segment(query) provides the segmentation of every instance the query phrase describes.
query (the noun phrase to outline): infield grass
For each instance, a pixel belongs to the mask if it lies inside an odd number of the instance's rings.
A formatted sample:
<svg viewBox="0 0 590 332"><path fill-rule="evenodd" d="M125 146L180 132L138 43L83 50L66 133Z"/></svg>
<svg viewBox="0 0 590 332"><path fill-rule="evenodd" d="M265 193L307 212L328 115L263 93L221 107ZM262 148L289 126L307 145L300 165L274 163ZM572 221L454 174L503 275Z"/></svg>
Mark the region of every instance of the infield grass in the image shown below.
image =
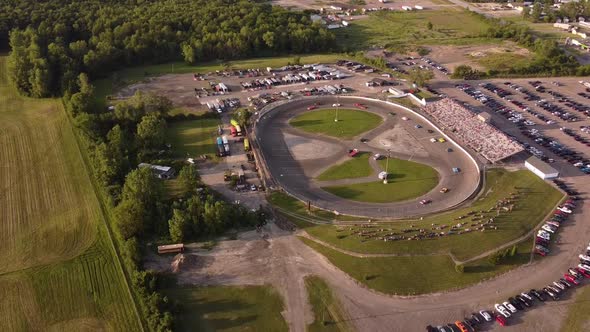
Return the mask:
<svg viewBox="0 0 590 332"><path fill-rule="evenodd" d="M432 256L367 257L363 258L351 256L326 247L306 238L300 238L304 243L324 256L333 264L359 282L374 290L388 294L405 295L416 295L444 291L468 286L497 275L529 261L532 247L532 239L528 239L520 244L516 255L505 260L501 265L493 266L484 259L469 264L464 267L464 272L460 273L455 270L455 265L449 256Z"/></svg>
<svg viewBox="0 0 590 332"><path fill-rule="evenodd" d="M73 132L60 101L56 99L34 99L21 97L6 83L5 57L0 57L0 165L0 289L0 331L93 330L104 329L108 330L135 331L140 330L140 323L122 271L115 263L115 254L110 244L101 211Z"/></svg>
<svg viewBox="0 0 590 332"><path fill-rule="evenodd" d="M350 139L365 132L377 127L382 121L381 117L372 113L358 110L346 109L322 109L303 113L290 120L289 124L294 127L309 133L320 134L345 139ZM336 123L336 111L338 114L337 116L338 120Z"/></svg>
<svg viewBox="0 0 590 332"><path fill-rule="evenodd" d="M469 206L446 213L425 217L421 220L401 220L393 222L375 222L368 227L354 224L340 225L317 225L297 220L298 225L306 230L310 235L338 248L360 253L387 253L425 255L453 253L458 260L466 260L525 235L540 223L543 219L563 197L562 193L543 181L529 171L510 172L502 169L493 169L486 172L486 185L481 196ZM392 232L409 236L417 234L420 228L430 231L434 228L447 226L437 231L448 232L450 227L460 222L468 222L461 229L470 228L470 217L460 220L456 219L474 211L487 210L495 205L499 199L504 199L518 190L523 193L516 202L512 212L505 212L496 217L496 212L486 213L488 218L493 217L496 230L488 229L484 232L476 231L430 239L413 240L384 241L378 238ZM372 231L375 237L365 237L360 235L360 231ZM403 230L414 229L410 232L404 234Z"/></svg>
<svg viewBox="0 0 590 332"><path fill-rule="evenodd" d="M308 325L307 332L338 332L353 331L348 324L348 317L344 309L326 282L318 276L307 276L304 281L307 289L308 299L314 314L314 320L312 324Z"/></svg>
<svg viewBox="0 0 590 332"><path fill-rule="evenodd" d="M288 326L280 313L285 309L280 295L270 286L212 286L210 287L189 287L172 289L165 292L168 297L179 303L181 309L177 317L176 331L200 331L204 332L213 331L288 331Z"/></svg>
<svg viewBox="0 0 590 332"><path fill-rule="evenodd" d="M386 203L406 200L418 197L432 190L438 183L438 173L432 168L426 165L409 161L393 158L389 158L389 163L385 158L377 161L384 171L388 162L388 184L378 181L338 186L321 187L325 190L335 195L343 198L357 201L377 203Z"/></svg>
<svg viewBox="0 0 590 332"><path fill-rule="evenodd" d="M325 181L355 178L361 178L370 176L373 172L369 162L370 153L363 152L352 158L351 159L337 165L332 166L319 175L316 179L320 181Z"/></svg>

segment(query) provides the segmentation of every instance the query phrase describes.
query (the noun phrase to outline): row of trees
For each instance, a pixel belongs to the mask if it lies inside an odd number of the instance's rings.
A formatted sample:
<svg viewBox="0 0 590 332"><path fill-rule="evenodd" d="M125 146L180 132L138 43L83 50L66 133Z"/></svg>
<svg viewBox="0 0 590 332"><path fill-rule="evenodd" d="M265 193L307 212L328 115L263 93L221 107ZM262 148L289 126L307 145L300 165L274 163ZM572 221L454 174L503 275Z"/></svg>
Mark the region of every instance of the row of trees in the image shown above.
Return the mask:
<svg viewBox="0 0 590 332"><path fill-rule="evenodd" d="M306 12L292 11L262 3L238 0L186 0L104 1L86 0L76 1L56 0L28 1L5 1L0 4L0 43L8 43L12 51L10 57L10 74L15 85L21 93L35 97L44 97L74 91L78 75L83 72L94 78L124 66L167 61L184 58L189 64L211 59L230 59L247 56L285 52L299 53L331 49L334 44L334 35L318 23L313 23Z"/></svg>
<svg viewBox="0 0 590 332"><path fill-rule="evenodd" d="M265 214L261 211L253 212L245 208L224 202L218 195L209 191L202 183L196 167L167 158L166 133L167 122L178 120L168 114L173 105L167 98L152 94L138 92L130 98L120 102L110 111L94 108L94 89L85 74L80 74L73 85L74 90L63 97L66 109L73 119L79 133L89 150L92 170L113 210L112 228L119 245L124 264L139 300L139 304L150 330L164 331L171 330L174 321L170 311L172 307L167 298L158 293L159 274L142 270L142 250L148 241L160 240L179 242L218 235L231 228L259 225L264 222ZM173 193L168 192L162 180L158 179L149 168L136 168L140 162L144 162L171 165L180 170L177 181L179 189ZM251 115L246 109L237 112L238 120L246 122Z"/></svg>

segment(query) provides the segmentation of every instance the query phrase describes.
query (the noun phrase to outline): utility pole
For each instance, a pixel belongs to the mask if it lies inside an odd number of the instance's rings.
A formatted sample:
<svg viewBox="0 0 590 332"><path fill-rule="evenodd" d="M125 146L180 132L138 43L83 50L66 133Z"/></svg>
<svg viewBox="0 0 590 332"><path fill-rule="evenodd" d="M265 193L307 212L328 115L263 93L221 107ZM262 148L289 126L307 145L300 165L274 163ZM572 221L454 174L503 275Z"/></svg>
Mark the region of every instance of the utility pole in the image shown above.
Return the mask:
<svg viewBox="0 0 590 332"><path fill-rule="evenodd" d="M387 153L388 151L386 162L386 168L385 173L386 171L385 177L383 181L384 184L387 184L388 182L388 166L390 155L390 151L388 148Z"/></svg>

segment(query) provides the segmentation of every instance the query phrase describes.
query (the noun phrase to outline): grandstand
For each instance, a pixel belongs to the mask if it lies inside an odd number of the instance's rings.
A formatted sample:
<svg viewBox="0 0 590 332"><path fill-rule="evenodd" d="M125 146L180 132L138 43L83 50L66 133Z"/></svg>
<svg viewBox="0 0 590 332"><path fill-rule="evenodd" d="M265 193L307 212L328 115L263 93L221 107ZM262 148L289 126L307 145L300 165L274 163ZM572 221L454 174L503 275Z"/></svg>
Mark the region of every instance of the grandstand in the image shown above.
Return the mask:
<svg viewBox="0 0 590 332"><path fill-rule="evenodd" d="M525 150L520 144L512 139L503 132L493 126L478 119L477 115L455 101L449 98L445 98L428 104L422 108L424 112L431 116L438 123L440 127L446 130L452 131L461 142L479 153L486 159L493 163L497 162Z"/></svg>

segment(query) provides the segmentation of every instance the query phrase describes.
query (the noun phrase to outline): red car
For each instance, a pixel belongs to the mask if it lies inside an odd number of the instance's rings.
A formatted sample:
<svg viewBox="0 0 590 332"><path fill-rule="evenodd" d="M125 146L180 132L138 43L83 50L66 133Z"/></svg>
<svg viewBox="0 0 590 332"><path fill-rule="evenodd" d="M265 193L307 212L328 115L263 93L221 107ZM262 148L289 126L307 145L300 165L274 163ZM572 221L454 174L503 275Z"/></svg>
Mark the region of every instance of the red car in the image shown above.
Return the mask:
<svg viewBox="0 0 590 332"><path fill-rule="evenodd" d="M586 271L585 270L578 267L575 269L581 274L585 276L583 277L590 278L590 273Z"/></svg>
<svg viewBox="0 0 590 332"><path fill-rule="evenodd" d="M359 151L358 149L353 149L348 151L348 155L351 157L353 157L357 155Z"/></svg>
<svg viewBox="0 0 590 332"><path fill-rule="evenodd" d="M425 199L423 200L422 201L421 199L420 204L425 205L426 205L432 202L430 199Z"/></svg>
<svg viewBox="0 0 590 332"><path fill-rule="evenodd" d="M569 274L564 274L564 278L568 281L574 284L575 285L579 285L579 283L576 279L576 278Z"/></svg>
<svg viewBox="0 0 590 332"><path fill-rule="evenodd" d="M366 109L368 108L364 105L359 103L355 103L354 106L358 108L365 109Z"/></svg>
<svg viewBox="0 0 590 332"><path fill-rule="evenodd" d="M307 110L313 110L317 108L317 106L313 105L308 107L307 106Z"/></svg>
<svg viewBox="0 0 590 332"><path fill-rule="evenodd" d="M496 315L496 321L502 326L506 326L507 324L507 322L505 318L500 315Z"/></svg>

